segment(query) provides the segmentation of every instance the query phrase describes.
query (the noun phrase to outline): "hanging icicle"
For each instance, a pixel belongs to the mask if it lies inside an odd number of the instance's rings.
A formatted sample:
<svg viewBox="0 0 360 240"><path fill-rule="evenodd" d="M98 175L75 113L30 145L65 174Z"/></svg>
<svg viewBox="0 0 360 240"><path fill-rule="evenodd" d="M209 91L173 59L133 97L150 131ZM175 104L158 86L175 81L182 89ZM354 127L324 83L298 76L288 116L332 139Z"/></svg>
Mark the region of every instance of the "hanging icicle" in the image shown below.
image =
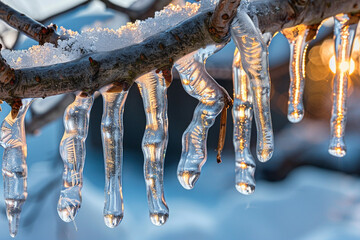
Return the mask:
<svg viewBox="0 0 360 240"><path fill-rule="evenodd" d="M58 213L61 219L66 222L74 221L76 215L78 210L81 206L81 189L83 185L83 170L85 159L86 150L85 149L85 141L87 136L89 123L89 116L93 101L93 95L90 96L85 93L78 93L73 103L68 106L64 114L64 125L65 131L60 144L60 154L64 163L63 179L63 183L57 208Z"/></svg>
<svg viewBox="0 0 360 240"><path fill-rule="evenodd" d="M19 224L22 207L27 197L27 163L26 165L27 149L25 131L24 121L26 113L33 99L23 99L19 101L18 106L10 112L4 120L1 127L0 144L5 149L3 154L2 171L4 183L4 195L6 207L6 213L9 223L9 229L11 237L15 237L18 231Z"/></svg>
<svg viewBox="0 0 360 240"><path fill-rule="evenodd" d="M346 106L348 82L352 47L356 31L358 20L356 16L356 21L351 17L346 14L340 14L335 17L334 33L335 39L336 69L336 73L334 77L333 94L333 104L331 120L331 138L329 148L329 153L334 156L339 157L345 156L346 152L346 146L344 141L345 129L347 114L347 106Z"/></svg>
<svg viewBox="0 0 360 240"><path fill-rule="evenodd" d="M308 26L304 25L300 25L282 30L282 34L288 39L290 46L290 62L289 66L290 80L289 94L288 111L288 118L290 122L295 123L300 122L304 115L303 97L305 81L305 60L306 52L309 42L314 39L316 35L316 31L319 25Z"/></svg>
<svg viewBox="0 0 360 240"><path fill-rule="evenodd" d="M117 86L113 84L100 89L103 99L103 112L101 124L101 129L105 169L105 198L103 214L105 223L108 227L113 228L117 226L122 220L124 212L122 188L122 172L123 150L123 117L124 105L127 97L128 91L127 87L123 86Z"/></svg>
<svg viewBox="0 0 360 240"><path fill-rule="evenodd" d="M273 136L270 108L270 80L268 66L268 51L266 43L265 43L259 30L254 24L248 15L244 12L238 10L237 16L234 20L231 27L231 35L240 52L242 65L249 78L254 100L254 115L257 128L257 157L262 162L268 161L272 156L274 147Z"/></svg>
<svg viewBox="0 0 360 240"><path fill-rule="evenodd" d="M232 111L233 117L233 141L235 152L235 171L236 175L235 182L236 189L243 194L250 194L254 192L255 188L255 183L254 174L256 165L250 150L251 127L253 115L253 96L248 77L242 67L240 53L236 47L234 54L233 65L233 70L234 102Z"/></svg>
<svg viewBox="0 0 360 240"><path fill-rule="evenodd" d="M182 84L186 92L193 97L200 101L195 110L192 121L182 136L182 152L177 171L179 181L185 189L192 189L199 177L203 165L206 161L207 155L206 145L208 130L213 124L219 113L223 110L225 105L231 102L231 99L226 92L207 72L205 68L205 63L207 58L217 51L221 49L224 45L211 45L205 48L189 54L179 60L175 63L175 67L178 71L181 79Z"/></svg>
<svg viewBox="0 0 360 240"><path fill-rule="evenodd" d="M153 224L159 226L165 223L169 215L169 210L164 197L163 184L163 171L165 154L167 146L168 138L167 98L167 88L171 82L171 76L168 75L165 79L165 69L160 73L156 73L153 71L142 76L136 80L142 97L146 116L146 127L142 143L142 148L144 156L144 174L146 186L150 217Z"/></svg>

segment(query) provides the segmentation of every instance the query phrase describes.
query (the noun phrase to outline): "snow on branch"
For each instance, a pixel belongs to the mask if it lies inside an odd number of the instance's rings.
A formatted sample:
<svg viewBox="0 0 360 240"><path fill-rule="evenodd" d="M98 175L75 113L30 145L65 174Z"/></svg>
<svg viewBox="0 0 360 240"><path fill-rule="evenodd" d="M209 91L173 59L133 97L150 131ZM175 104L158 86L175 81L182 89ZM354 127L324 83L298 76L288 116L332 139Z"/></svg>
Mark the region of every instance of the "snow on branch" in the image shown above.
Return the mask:
<svg viewBox="0 0 360 240"><path fill-rule="evenodd" d="M210 24L215 6L209 8L193 16L189 14L186 20L168 29L157 33L136 44L123 46L111 51L90 53L76 60L45 66L14 69L14 78L9 81L5 81L4 76L0 76L0 99L8 101L18 98L24 98L43 97L77 91L81 91L90 94L104 86L113 83L123 83L130 86L136 78L152 70L170 68L174 62L183 56L198 49L215 43L210 32ZM274 33L282 29L294 26L302 23L308 25L318 23L324 19L340 13L350 13L360 11L360 5L358 0L302 0L294 0L290 1L284 0L273 1L265 0L264 1L244 2L240 5L253 19L257 19L261 31ZM228 29L224 29L223 33L228 33ZM153 18L155 24L157 19Z"/></svg>

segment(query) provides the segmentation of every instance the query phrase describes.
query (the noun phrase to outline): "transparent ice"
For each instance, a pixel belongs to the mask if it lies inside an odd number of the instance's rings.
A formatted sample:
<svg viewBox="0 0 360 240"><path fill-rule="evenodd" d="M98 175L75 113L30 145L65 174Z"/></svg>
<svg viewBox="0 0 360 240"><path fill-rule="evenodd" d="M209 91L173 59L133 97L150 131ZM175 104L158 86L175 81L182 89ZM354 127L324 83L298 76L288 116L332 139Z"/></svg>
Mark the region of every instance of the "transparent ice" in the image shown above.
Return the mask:
<svg viewBox="0 0 360 240"><path fill-rule="evenodd" d="M178 71L181 79L182 84L186 92L193 97L200 100L194 112L193 118L190 124L182 136L182 152L180 161L178 166L177 173L179 181L185 189L192 189L200 175L201 169L207 158L207 153L206 144L208 131L215 121L216 118L224 107L225 98L230 96L225 96L226 92L207 72L205 68L206 59L215 52L221 49L224 45L211 45L203 49L201 49L185 56L175 63L175 67Z"/></svg>
<svg viewBox="0 0 360 240"><path fill-rule="evenodd" d="M60 154L64 164L63 179L63 183L57 208L58 213L61 219L66 222L74 221L76 215L81 205L81 189L83 185L83 170L86 152L85 147L85 141L88 133L89 121L89 115L93 102L93 96L84 95L83 93L78 93L73 103L69 105L65 111L63 120L65 131L60 144Z"/></svg>
<svg viewBox="0 0 360 240"><path fill-rule="evenodd" d="M101 124L101 129L105 169L105 198L103 214L105 223L108 227L113 228L117 226L122 220L124 212L122 188L122 172L123 150L123 116L124 106L128 92L127 90L122 90L118 92L112 92L111 89L114 85L109 85L100 90L103 98L103 112Z"/></svg>
<svg viewBox="0 0 360 240"><path fill-rule="evenodd" d="M17 116L13 119L11 112L5 118L1 126L0 141L1 146L4 147L2 167L2 172L4 183L4 195L6 207L6 213L9 223L9 229L11 237L15 237L18 231L19 224L22 207L27 197L27 163L26 165L27 150L24 121L26 113L33 99L22 99L22 105L20 108Z"/></svg>
<svg viewBox="0 0 360 240"><path fill-rule="evenodd" d="M350 17L346 14L340 14L335 17L334 33L335 39L336 70L336 73L334 77L333 94L333 104L331 120L331 138L329 148L329 153L334 156L339 157L345 156L346 152L346 146L344 141L345 129L347 114L347 105L346 107L348 82L352 47L354 39L356 33L357 23L350 23Z"/></svg>
<svg viewBox="0 0 360 240"><path fill-rule="evenodd" d="M234 20L231 27L231 35L240 53L243 67L250 81L250 85L253 92L254 104L254 115L257 128L257 157L262 162L268 161L272 156L274 147L273 134L270 107L270 84L267 43L265 43L259 30L254 24L248 15L242 11L238 11L237 16Z"/></svg>
<svg viewBox="0 0 360 240"><path fill-rule="evenodd" d="M142 148L144 156L144 174L151 222L155 225L159 226L164 224L166 222L169 215L169 210L164 197L163 183L164 167L164 161L168 140L168 128L167 105L167 91L168 83L162 75L163 74L152 71L138 78L136 81L142 97L146 118L146 127L142 142Z"/></svg>
<svg viewBox="0 0 360 240"><path fill-rule="evenodd" d="M232 112L233 116L233 141L235 152L235 171L236 175L235 182L236 189L243 194L250 194L254 192L255 188L255 183L254 174L256 165L250 150L251 127L253 115L253 97L252 92L248 78L242 66L240 54L237 48L234 53L233 66L232 64L233 72L234 100Z"/></svg>
<svg viewBox="0 0 360 240"><path fill-rule="evenodd" d="M307 41L307 37L310 31L308 27L304 25L299 25L294 27L282 30L283 35L288 39L290 46L290 62L289 66L290 80L289 94L288 111L288 118L290 122L295 123L300 122L304 115L303 97L305 81L305 60L306 52L308 45L310 41Z"/></svg>

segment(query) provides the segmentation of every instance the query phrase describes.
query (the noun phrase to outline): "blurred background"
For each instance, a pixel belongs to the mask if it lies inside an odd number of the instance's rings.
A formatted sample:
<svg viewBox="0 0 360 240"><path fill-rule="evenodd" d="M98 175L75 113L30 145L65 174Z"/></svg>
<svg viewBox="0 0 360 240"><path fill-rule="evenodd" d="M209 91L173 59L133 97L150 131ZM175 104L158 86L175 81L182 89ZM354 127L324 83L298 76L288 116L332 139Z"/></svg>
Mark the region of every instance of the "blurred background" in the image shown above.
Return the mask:
<svg viewBox="0 0 360 240"><path fill-rule="evenodd" d="M208 133L208 158L196 187L190 191L183 189L177 180L176 171L181 152L181 136L191 120L197 101L186 94L181 85L177 75L168 91L169 111L169 142L166 155L164 187L166 200L170 209L170 218L163 227L152 226L148 216L147 201L143 173L143 157L141 149L141 141L145 125L145 118L141 99L136 85L131 88L125 107L124 120L124 153L123 188L125 215L121 225L111 230L104 225L102 212L103 206L104 171L100 129L102 99L98 96L91 111L89 135L86 142L87 154L84 172L83 203L75 224L62 222L55 211L61 184L62 161L58 152L59 143L63 134L62 111L73 99L72 95L50 97L34 102L27 117L28 169L28 199L23 209L20 229L16 239L221 239L360 239L360 147L358 143L360 138L360 109L358 105L360 98L359 78L360 32L355 41L352 54L353 70L349 84L348 119L346 130L347 156L341 159L333 157L328 154L333 72L334 66L333 19L328 19L321 28L316 40L311 43L306 58L306 80L304 98L306 113L302 123L290 124L286 118L287 110L289 79L288 65L289 57L288 42L283 35L277 33L270 45L270 70L272 81L271 100L273 124L275 135L275 154L267 164L257 162L256 178L257 184L255 193L250 196L242 195L235 190L234 159L231 111L228 112L228 128L222 163L216 164L216 153L219 125L218 119ZM79 31L94 27L118 28L127 22L146 18L171 1L136 0L61 0L6 0L10 6L45 24L54 23L65 28ZM208 59L207 70L232 95L231 67L234 48L232 41L222 50ZM0 22L0 40L6 48L25 49L37 43ZM10 239L3 198L0 196L0 239ZM9 113L9 107L4 103L1 120ZM253 123L252 146L256 143L256 129Z"/></svg>

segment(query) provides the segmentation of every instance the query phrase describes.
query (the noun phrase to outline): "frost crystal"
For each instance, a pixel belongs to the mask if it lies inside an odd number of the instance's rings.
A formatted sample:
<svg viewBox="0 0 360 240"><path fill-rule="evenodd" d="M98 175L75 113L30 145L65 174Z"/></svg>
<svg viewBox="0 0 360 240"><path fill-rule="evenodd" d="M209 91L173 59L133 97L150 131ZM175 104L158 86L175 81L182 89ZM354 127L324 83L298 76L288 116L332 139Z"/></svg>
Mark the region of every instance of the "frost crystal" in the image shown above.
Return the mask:
<svg viewBox="0 0 360 240"><path fill-rule="evenodd" d="M116 30L105 28L93 28L85 30L80 33L61 28L61 33L70 37L68 40L59 41L58 48L46 42L43 46L34 46L26 50L11 51L5 49L1 51L2 55L9 64L14 68L24 68L49 65L70 61L78 58L87 53L101 51L109 51L126 47L133 44L139 43L151 36L172 27L189 18L199 13L200 4L196 3L187 3L182 7L170 4L160 11L155 13L155 17L133 23L128 23Z"/></svg>

